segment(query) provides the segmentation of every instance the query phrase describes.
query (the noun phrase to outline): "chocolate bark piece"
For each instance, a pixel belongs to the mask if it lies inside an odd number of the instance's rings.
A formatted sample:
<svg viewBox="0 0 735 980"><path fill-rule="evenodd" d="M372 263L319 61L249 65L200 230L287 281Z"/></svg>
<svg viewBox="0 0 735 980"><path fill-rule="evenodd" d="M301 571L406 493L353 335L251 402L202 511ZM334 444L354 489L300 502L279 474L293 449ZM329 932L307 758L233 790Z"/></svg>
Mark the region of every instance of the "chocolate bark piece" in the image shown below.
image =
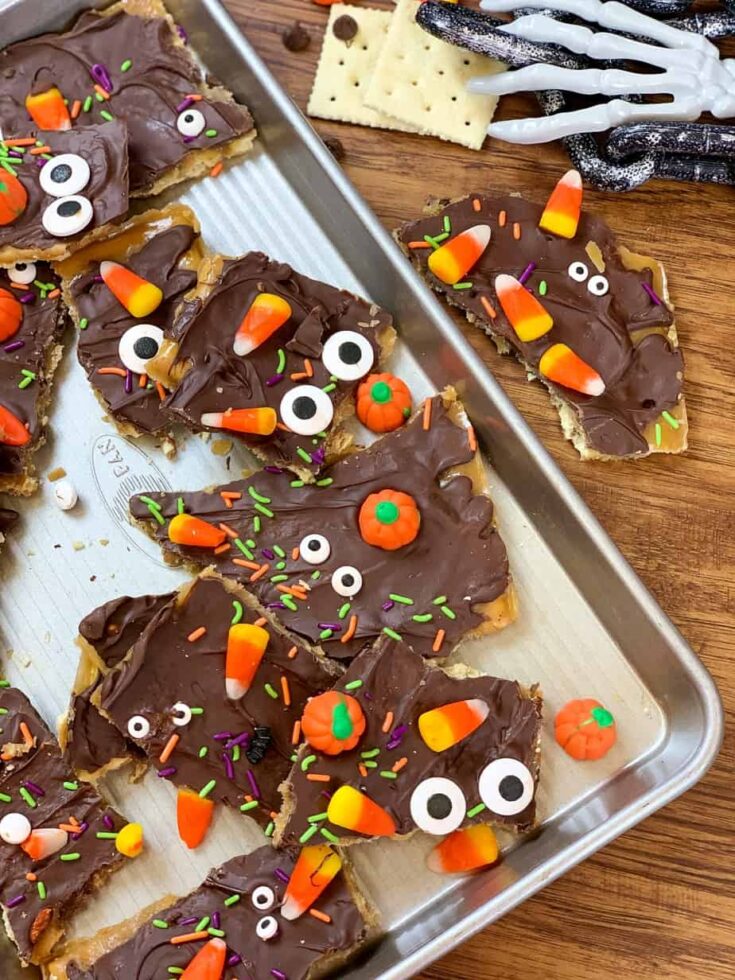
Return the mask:
<svg viewBox="0 0 735 980"><path fill-rule="evenodd" d="M679 351L663 266L655 260L634 254L619 244L613 232L603 220L582 213L574 238L562 238L539 227L543 207L515 196L474 195L437 206L431 216L406 224L396 232L397 240L428 284L488 333L502 353L513 352L532 375L545 383L560 414L564 432L584 459L615 459L646 455L652 452L680 452L686 449L687 421L683 395L683 359ZM553 319L553 329L534 340L522 342L502 309L495 287L496 276L508 274L521 279ZM491 229L491 242L457 288L440 280L427 266L434 247L453 237L479 224ZM600 396L585 395L545 378L540 369L541 356L554 344L565 344L600 375L606 388Z"/></svg>
<svg viewBox="0 0 735 980"><path fill-rule="evenodd" d="M196 216L190 209L179 204L173 204L161 210L147 212L124 224L114 236L76 254L56 267L63 278L64 296L78 330L77 355L99 399L123 433L129 436L154 435L165 440L164 448L173 451L172 417L163 403L166 391L140 372L158 352L163 336L169 335L184 295L196 286L198 269L205 253ZM159 305L143 317L135 317L114 294L100 275L101 262L115 262L161 290L163 297Z"/></svg>
<svg viewBox="0 0 735 980"><path fill-rule="evenodd" d="M172 945L172 937L192 932L193 924L218 916L228 949L227 965L221 980L242 980L274 976L300 980L320 976L341 966L363 945L376 924L376 915L364 898L348 865L332 881L317 900L317 907L328 919L305 914L292 922L279 915L288 879L294 867L294 855L264 846L246 856L238 856L210 872L200 888L166 908L151 910L140 920L131 920L71 949L64 963L67 972L56 971L70 980L119 980L133 977L137 980L157 980L172 968L183 971L203 945L205 940ZM270 916L278 929L272 939L262 939L259 934L268 932Z"/></svg>
<svg viewBox="0 0 735 980"><path fill-rule="evenodd" d="M4 543L6 534L15 526L19 517L18 513L10 509L4 508L0 508L0 544Z"/></svg>
<svg viewBox="0 0 735 980"><path fill-rule="evenodd" d="M172 342L164 344L159 358L150 363L151 375L173 390L164 407L195 431L209 430L244 439L249 448L267 463L293 469L304 479L312 479L329 459L343 454L352 440L339 424L354 411L354 395L360 380L390 352L395 336L390 315L376 306L332 286L308 278L261 253L254 252L233 260L218 256L200 269L202 284L196 299L187 300L175 325ZM216 415L244 409L266 409L272 420L266 435L244 434L234 426L228 413L220 420ZM264 339L258 332L238 340L243 319L262 303L275 305L272 315L280 325Z"/></svg>
<svg viewBox="0 0 735 980"><path fill-rule="evenodd" d="M463 636L501 629L516 617L505 546L493 523L493 507L470 429L453 392L432 398L404 427L326 469L316 485L304 485L289 474L263 470L252 477L206 491L135 496L131 501L131 516L160 543L170 560L201 566L213 563L222 574L240 579L259 602L276 615L289 631L335 658L350 659L387 630L395 632L425 656L447 656ZM392 552L370 544L361 536L357 518L368 497L387 491L408 494L421 514L416 539ZM228 531L229 550L175 544L169 537L171 520L177 515L180 497L187 513Z"/></svg>
<svg viewBox="0 0 735 980"><path fill-rule="evenodd" d="M69 104L74 132L112 116L128 126L130 152L130 188L133 196L155 195L176 182L205 175L218 160L246 154L256 138L252 117L245 107L237 105L228 91L204 77L162 3L157 0L126 0L103 11L83 13L67 32L48 34L17 43L0 52L0 77L3 81L2 123L6 136L27 136L28 124L27 97L56 87Z"/></svg>
<svg viewBox="0 0 735 980"><path fill-rule="evenodd" d="M536 688L526 693L517 682L478 674L460 663L445 670L426 661L407 646L386 637L355 659L334 689L357 700L366 725L354 747L331 756L303 740L283 793L286 802L277 820L275 840L278 846L315 839L311 827L318 827L331 842L346 845L370 839L369 822L360 830L330 821L322 790L326 787L332 800L342 786L357 790L389 815L396 836L407 836L419 829L439 836L473 823L492 823L517 832L529 831L535 820L535 794L539 779L542 700ZM428 746L418 725L423 714L469 700L480 724L451 746ZM454 783L447 795L447 785L434 782L437 778ZM328 782L314 781L314 775L329 776Z"/></svg>
<svg viewBox="0 0 735 980"><path fill-rule="evenodd" d="M0 222L0 263L8 264L20 261L61 260L86 242L105 237L114 223L123 219L128 210L128 144L126 127L120 120L68 131L35 132L35 146L15 146L8 136L9 129L4 119L6 142L0 144L10 153L4 158L11 170L4 171L0 196L5 193L12 203L16 195L25 195L27 200L12 209L21 213L9 223ZM33 151L46 146L44 156L33 155ZM17 136L27 139L28 131L18 131Z"/></svg>
<svg viewBox="0 0 735 980"><path fill-rule="evenodd" d="M61 338L67 322L66 312L58 287L58 280L46 263L23 262L6 269L0 269L0 372L0 489L19 495L29 495L37 486L32 458L45 441L45 431L54 375L62 354ZM20 427L25 428L28 435L26 439Z"/></svg>
<svg viewBox="0 0 735 980"><path fill-rule="evenodd" d="M69 918L76 910L124 860L110 837L125 825L125 820L108 805L89 784L78 781L63 758L56 740L23 693L11 687L0 689L0 711L2 718L0 785L0 820L10 814L20 814L29 821L33 830L79 826L77 833L69 832L67 842L59 851L35 862L20 846L0 840L0 902L7 931L24 962L43 963L49 959L55 946L63 935ZM37 877L30 881L26 876L31 873ZM64 860L65 854L79 856Z"/></svg>
<svg viewBox="0 0 735 980"><path fill-rule="evenodd" d="M208 798L232 806L246 806L244 812L266 827L281 804L278 788L291 766L293 728L308 698L332 686L339 671L334 664L309 652L273 624L264 624L270 639L249 690L238 700L229 699L226 692L225 667L229 633L233 619L251 623L261 618L247 595L234 584L208 574L187 585L152 618L121 664L107 674L93 700L124 738L133 742L159 772L175 784L199 791L213 781ZM159 762L173 735L179 735L174 751ZM258 806L247 806L252 799Z"/></svg>

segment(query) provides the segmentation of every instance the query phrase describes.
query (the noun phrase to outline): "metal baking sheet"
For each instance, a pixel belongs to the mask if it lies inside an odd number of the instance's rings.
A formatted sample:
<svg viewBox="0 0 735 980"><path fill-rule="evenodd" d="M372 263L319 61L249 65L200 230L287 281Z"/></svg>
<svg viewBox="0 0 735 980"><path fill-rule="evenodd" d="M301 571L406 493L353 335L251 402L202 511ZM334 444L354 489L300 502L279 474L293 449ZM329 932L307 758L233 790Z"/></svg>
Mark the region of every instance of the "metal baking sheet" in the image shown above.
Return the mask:
<svg viewBox="0 0 735 980"><path fill-rule="evenodd" d="M466 644L461 658L481 669L543 686L548 720L569 697L603 691L619 725L619 743L605 760L589 767L574 764L545 733L539 807L541 832L517 844L505 838L506 857L498 867L470 878L446 880L425 871L423 857L433 842L420 834L407 843L383 842L352 850L369 893L381 914L386 935L344 976L355 979L410 977L695 783L715 758L722 735L722 710L712 680L434 298L418 278L307 123L217 0L168 0L206 66L252 108L261 134L256 154L215 180L205 180L176 195L197 210L208 244L232 255L258 247L308 273L365 295L395 313L402 338L392 368L408 380L417 399L449 383L459 387L489 461L489 476L520 597L521 619L499 636ZM193 489L225 479L254 463L241 448L225 460L200 438L189 438L173 463L146 442L126 442L104 418L71 349L60 370L50 438L38 461L41 472L63 465L80 492L81 506L64 515L54 507L48 482L34 500L21 503L23 522L0 557L0 649L8 678L27 690L50 722L64 710L76 667L75 637L78 621L95 606L120 593L163 592L186 577L162 562L158 549L127 523L127 496L140 489ZM74 923L74 934L86 935L129 915L163 894L193 889L211 865L258 845L263 838L254 824L221 807L205 846L191 854L174 834L174 788L154 776L131 788L120 774L107 783L111 800L147 828L148 853L119 873ZM75 13L94 4L78 0L0 0L1 45L39 31L64 27Z"/></svg>

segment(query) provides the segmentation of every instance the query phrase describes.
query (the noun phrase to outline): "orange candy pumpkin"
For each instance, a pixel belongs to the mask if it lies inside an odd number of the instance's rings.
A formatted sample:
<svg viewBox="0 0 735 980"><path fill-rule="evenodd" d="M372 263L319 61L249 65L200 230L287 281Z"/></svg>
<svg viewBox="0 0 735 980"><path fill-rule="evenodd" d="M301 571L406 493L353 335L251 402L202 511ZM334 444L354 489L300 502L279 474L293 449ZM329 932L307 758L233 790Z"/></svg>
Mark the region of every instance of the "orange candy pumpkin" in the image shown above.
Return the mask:
<svg viewBox="0 0 735 980"><path fill-rule="evenodd" d="M596 760L603 758L615 744L617 736L613 715L596 700L587 698L570 701L560 710L555 719L555 737L558 744L573 758L579 761Z"/></svg>
<svg viewBox="0 0 735 980"><path fill-rule="evenodd" d="M21 324L23 316L22 304L18 300L13 294L6 290L0 288L0 343L7 341L17 332Z"/></svg>
<svg viewBox="0 0 735 980"><path fill-rule="evenodd" d="M28 199L27 191L19 179L8 171L0 170L0 226L6 226L11 224L26 210Z"/></svg>
<svg viewBox="0 0 735 980"><path fill-rule="evenodd" d="M358 519L361 537L366 543L389 551L396 550L412 542L418 535L421 518L419 509L413 497L403 492L387 489L370 495L361 506Z"/></svg>
<svg viewBox="0 0 735 980"><path fill-rule="evenodd" d="M327 755L336 755L354 748L358 743L365 730L366 720L359 702L352 696L335 691L330 691L310 699L306 704L301 721L301 730L308 743L314 748Z"/></svg>
<svg viewBox="0 0 735 980"><path fill-rule="evenodd" d="M371 375L361 383L358 389L356 407L359 420L370 430L377 433L383 433L393 431L405 423L411 413L412 401L410 390L402 380L388 373Z"/></svg>

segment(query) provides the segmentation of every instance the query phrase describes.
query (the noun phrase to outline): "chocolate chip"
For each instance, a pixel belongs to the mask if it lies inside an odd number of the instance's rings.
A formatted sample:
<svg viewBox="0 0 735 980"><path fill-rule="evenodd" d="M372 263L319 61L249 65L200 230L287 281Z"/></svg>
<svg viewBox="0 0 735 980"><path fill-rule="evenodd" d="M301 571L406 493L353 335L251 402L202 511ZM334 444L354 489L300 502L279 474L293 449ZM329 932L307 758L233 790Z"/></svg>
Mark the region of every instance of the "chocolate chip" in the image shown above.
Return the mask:
<svg viewBox="0 0 735 980"><path fill-rule="evenodd" d="M334 36L338 39L345 42L350 42L355 38L358 32L358 23L351 15L342 15L335 20L333 27Z"/></svg>
<svg viewBox="0 0 735 980"><path fill-rule="evenodd" d="M311 40L310 35L301 23L297 21L291 26L285 29L282 35L282 41L286 49L292 52L300 52L305 50L309 47Z"/></svg>
<svg viewBox="0 0 735 980"><path fill-rule="evenodd" d="M329 136L324 138L324 142L326 146L337 161L340 162L345 158L345 149L341 140L336 137Z"/></svg>

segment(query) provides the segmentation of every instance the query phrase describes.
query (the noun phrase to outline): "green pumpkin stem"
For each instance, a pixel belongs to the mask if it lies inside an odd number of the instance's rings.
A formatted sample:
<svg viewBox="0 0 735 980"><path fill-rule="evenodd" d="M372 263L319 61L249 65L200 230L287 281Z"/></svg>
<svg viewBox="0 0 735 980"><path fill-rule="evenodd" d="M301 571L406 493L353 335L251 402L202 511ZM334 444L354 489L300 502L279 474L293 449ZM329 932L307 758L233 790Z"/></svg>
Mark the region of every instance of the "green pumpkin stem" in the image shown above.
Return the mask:
<svg viewBox="0 0 735 980"><path fill-rule="evenodd" d="M331 729L333 737L340 741L344 741L348 739L353 735L354 727L346 701L341 701L333 708Z"/></svg>

